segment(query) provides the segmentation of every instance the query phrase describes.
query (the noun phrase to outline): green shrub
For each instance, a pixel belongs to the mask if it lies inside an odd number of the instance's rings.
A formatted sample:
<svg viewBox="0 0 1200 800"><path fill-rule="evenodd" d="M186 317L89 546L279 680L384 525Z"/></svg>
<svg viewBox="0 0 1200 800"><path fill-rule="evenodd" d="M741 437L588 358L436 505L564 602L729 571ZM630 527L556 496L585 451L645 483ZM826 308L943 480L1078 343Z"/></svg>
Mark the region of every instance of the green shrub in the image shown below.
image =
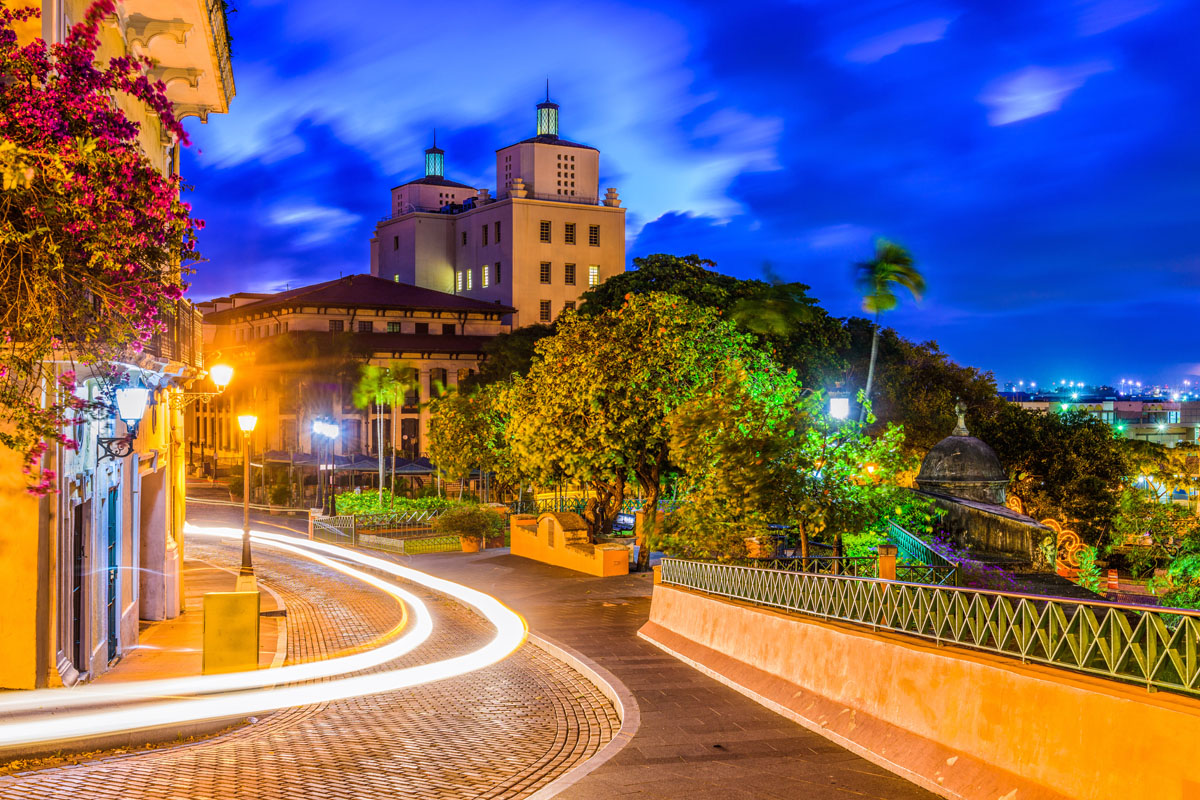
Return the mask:
<svg viewBox="0 0 1200 800"><path fill-rule="evenodd" d="M440 512L450 507L454 502L445 498L431 497L409 498L401 496L395 496L386 488L383 492L383 501L380 505L378 490L365 490L360 493L346 492L336 495L336 514L363 514L396 512L401 513Z"/></svg>
<svg viewBox="0 0 1200 800"><path fill-rule="evenodd" d="M286 505L290 502L291 496L291 487L285 484L277 484L271 488L269 497L271 505Z"/></svg>
<svg viewBox="0 0 1200 800"><path fill-rule="evenodd" d="M1082 587L1096 593L1101 593L1101 589L1104 584L1103 577L1097 561L1097 552L1095 548L1085 545L1079 550L1078 557L1080 565L1076 581Z"/></svg>
<svg viewBox="0 0 1200 800"><path fill-rule="evenodd" d="M471 504L462 504L443 511L433 522L434 530L442 534L480 538L500 536L504 533L505 525L503 516L487 508Z"/></svg>
<svg viewBox="0 0 1200 800"><path fill-rule="evenodd" d="M240 476L234 476L229 479L228 487L231 496L240 500L242 497L244 489L243 478Z"/></svg>

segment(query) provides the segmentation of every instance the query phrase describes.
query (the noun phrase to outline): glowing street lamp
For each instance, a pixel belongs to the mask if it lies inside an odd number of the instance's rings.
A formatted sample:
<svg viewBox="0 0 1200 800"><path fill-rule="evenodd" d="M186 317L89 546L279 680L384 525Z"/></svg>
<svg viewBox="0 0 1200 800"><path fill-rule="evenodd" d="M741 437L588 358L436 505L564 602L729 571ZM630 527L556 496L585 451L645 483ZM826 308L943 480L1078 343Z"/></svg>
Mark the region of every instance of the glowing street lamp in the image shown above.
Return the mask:
<svg viewBox="0 0 1200 800"><path fill-rule="evenodd" d="M209 369L209 376L218 391L212 392L181 392L173 394L171 398L171 409L181 409L198 400L206 404L213 398L222 394L231 382L234 372L233 367L223 364L217 364Z"/></svg>
<svg viewBox="0 0 1200 800"><path fill-rule="evenodd" d="M239 427L243 434L243 459L244 463L243 480L243 524L242 547L242 561L237 584L237 591L256 591L256 583L251 558L249 514L250 470L249 447L250 434L254 431L257 423L257 417L253 414L246 413L237 416Z"/></svg>
<svg viewBox="0 0 1200 800"><path fill-rule="evenodd" d="M335 423L319 419L314 419L312 425L312 432L314 437L322 437L327 440L326 445L329 449L330 460L332 461L332 454L333 443L339 435L340 427ZM325 502L322 493L326 492L327 488L324 478L319 474L324 465L318 465L318 495L323 511L325 507ZM330 514L334 510L331 491L329 491L330 497Z"/></svg>
<svg viewBox="0 0 1200 800"><path fill-rule="evenodd" d="M850 409L849 397L831 397L829 401L829 413L832 418L839 420L844 420L848 418Z"/></svg>

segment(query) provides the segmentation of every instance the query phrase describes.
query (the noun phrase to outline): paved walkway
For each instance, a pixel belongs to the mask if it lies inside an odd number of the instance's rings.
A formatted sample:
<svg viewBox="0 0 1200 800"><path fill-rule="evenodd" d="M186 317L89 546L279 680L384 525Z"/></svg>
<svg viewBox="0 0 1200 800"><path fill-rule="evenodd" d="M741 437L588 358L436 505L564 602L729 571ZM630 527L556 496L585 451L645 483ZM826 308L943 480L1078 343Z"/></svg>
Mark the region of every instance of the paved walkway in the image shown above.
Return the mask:
<svg viewBox="0 0 1200 800"><path fill-rule="evenodd" d="M102 758L82 764L0 777L0 797L6 800L67 797L226 800L233 798L521 798L590 756L611 739L619 723L611 705L589 682L534 646L528 644L508 659L478 672L407 690L285 710L221 736L175 748ZM288 610L288 663L328 657L369 642L398 623L400 608L385 594L317 564L263 548L255 552L256 571L280 594ZM470 611L444 597L411 585L434 615L434 633L425 644L387 667L421 663L467 653L491 638L491 628ZM236 566L240 552L235 544L209 544L191 540L186 545L187 556L221 566Z"/></svg>
<svg viewBox="0 0 1200 800"><path fill-rule="evenodd" d="M210 592L230 592L236 589L237 572L189 557L184 563L184 613L174 619L152 622L141 622L137 646L121 658L116 665L96 678L93 683L103 684L141 680L202 675L203 617L203 594ZM269 613L279 611L279 603L267 584L261 584L261 611L270 614L260 619L260 668L270 667L276 658L278 648L286 639L286 619Z"/></svg>
<svg viewBox="0 0 1200 800"><path fill-rule="evenodd" d="M559 796L565 800L597 800L613 798L708 800L875 798L898 800L935 796L769 710L673 658L635 635L648 616L651 581L649 574L599 579L509 555L504 550L475 554L450 553L418 556L404 562L421 570L469 585L494 595L527 618L531 630L577 650L613 673L634 693L640 709L641 727L630 743L615 756Z"/></svg>

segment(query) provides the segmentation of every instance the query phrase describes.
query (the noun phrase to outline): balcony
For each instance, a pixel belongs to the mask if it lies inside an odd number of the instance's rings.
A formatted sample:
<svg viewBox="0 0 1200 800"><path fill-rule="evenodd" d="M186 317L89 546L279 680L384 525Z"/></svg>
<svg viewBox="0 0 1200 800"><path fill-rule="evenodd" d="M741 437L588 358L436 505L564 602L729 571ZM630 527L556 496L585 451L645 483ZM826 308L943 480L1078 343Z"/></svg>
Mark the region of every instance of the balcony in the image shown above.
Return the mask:
<svg viewBox="0 0 1200 800"><path fill-rule="evenodd" d="M149 355L165 362L173 362L198 369L203 366L202 336L202 315L188 300L178 300L173 310L162 314L161 319L168 329L164 332L156 334L147 345L144 352Z"/></svg>

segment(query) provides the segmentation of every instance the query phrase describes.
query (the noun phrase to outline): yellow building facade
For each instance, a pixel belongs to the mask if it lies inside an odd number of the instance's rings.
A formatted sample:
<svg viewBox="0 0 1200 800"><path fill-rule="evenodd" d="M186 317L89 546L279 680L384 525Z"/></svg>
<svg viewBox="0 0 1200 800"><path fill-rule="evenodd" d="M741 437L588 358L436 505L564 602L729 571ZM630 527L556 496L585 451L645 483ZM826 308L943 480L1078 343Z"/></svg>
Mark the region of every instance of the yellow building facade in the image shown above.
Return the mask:
<svg viewBox="0 0 1200 800"><path fill-rule="evenodd" d="M0 649L0 689L25 689L83 682L103 672L137 642L139 621L170 618L180 613L185 480L182 392L203 376L199 314L183 300L167 321L168 332L156 336L147 349L121 365L152 393L129 456L110 456L101 445L101 439L125 435L125 423L111 419L86 421L74 426L70 436L81 443L78 452L52 446L42 465L57 472L57 492L39 499L26 493L18 453L0 449L0 511L6 524L0 527L0 627L5 643ZM163 80L179 117L225 113L234 92L224 5L220 0L125 0L103 30L99 59L130 54L149 56L155 63L151 76ZM141 127L140 145L147 158L164 174L178 171L179 149L148 109L125 95L113 99ZM32 20L17 32L24 42L40 36L50 42L62 41L71 25L83 18L89 3L82 0L42 0L40 20ZM95 380L79 370L79 393L84 396L100 390ZM50 365L55 376L70 366L65 363Z"/></svg>

